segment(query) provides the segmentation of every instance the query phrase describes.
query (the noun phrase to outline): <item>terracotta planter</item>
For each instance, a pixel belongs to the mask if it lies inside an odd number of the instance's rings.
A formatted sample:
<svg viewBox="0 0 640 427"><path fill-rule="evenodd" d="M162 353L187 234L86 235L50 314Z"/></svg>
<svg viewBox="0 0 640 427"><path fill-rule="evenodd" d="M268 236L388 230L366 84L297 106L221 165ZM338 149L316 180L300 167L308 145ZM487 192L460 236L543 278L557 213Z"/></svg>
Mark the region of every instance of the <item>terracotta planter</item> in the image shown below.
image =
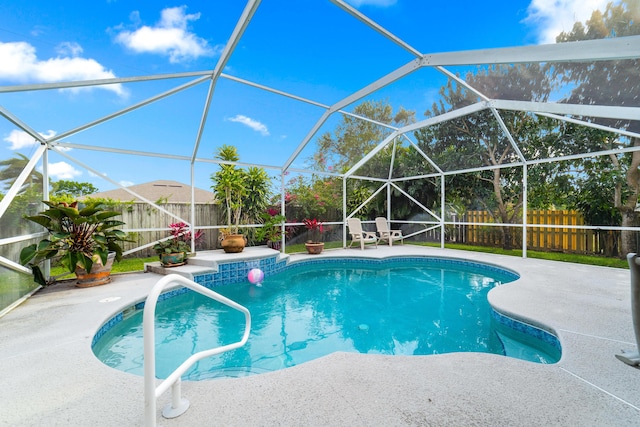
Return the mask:
<svg viewBox="0 0 640 427"><path fill-rule="evenodd" d="M186 264L187 256L185 252L179 252L175 253L171 253L167 254L165 253L160 255L160 261L164 267L173 267L182 265Z"/></svg>
<svg viewBox="0 0 640 427"><path fill-rule="evenodd" d="M106 265L102 265L101 259L93 263L91 270L88 274L84 268L77 267L75 271L77 279L76 286L82 288L97 286L110 283L111 279L110 274L115 257L115 252L113 252L108 254L107 262Z"/></svg>
<svg viewBox="0 0 640 427"><path fill-rule="evenodd" d="M308 253L311 254L319 254L322 252L324 247L324 243L305 243L306 248Z"/></svg>
<svg viewBox="0 0 640 427"><path fill-rule="evenodd" d="M223 250L227 253L237 253L242 252L246 244L245 237L241 234L230 234L225 236L221 243Z"/></svg>

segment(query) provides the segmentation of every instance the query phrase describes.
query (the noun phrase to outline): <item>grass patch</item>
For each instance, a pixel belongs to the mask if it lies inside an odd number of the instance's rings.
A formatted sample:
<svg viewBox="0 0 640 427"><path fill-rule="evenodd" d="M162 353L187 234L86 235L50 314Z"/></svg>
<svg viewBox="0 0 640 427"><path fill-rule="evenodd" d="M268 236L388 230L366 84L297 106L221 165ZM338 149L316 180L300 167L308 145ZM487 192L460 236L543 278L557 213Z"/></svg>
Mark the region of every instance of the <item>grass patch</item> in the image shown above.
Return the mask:
<svg viewBox="0 0 640 427"><path fill-rule="evenodd" d="M532 258L558 261L565 262L629 269L626 259L611 258L589 255L569 254L565 253L532 251L528 250L527 257ZM127 258L118 263L114 263L112 273L141 272L144 270L144 264L150 262L158 261L158 256L154 256L146 258ZM459 244L445 244L446 248L503 255L522 257L522 249L505 250L501 248L484 247ZM286 245L286 253L290 254L295 253L304 253L306 250L304 243L300 244ZM335 241L331 242L325 242L325 249L329 249L342 248L342 241ZM53 267L51 272L52 276L57 276L66 272L62 267ZM429 242L421 243L412 243L413 245L435 247L440 247L439 243L433 243ZM65 276L58 277L58 280L70 279L76 276L68 272Z"/></svg>
<svg viewBox="0 0 640 427"><path fill-rule="evenodd" d="M112 273L140 272L144 271L144 264L150 262L158 261L158 256L152 256L154 257L142 258L126 258L118 262L113 264ZM65 276L57 277L57 280L63 280L73 278L75 277L75 273L70 273L60 266L51 267L51 276L55 276L64 275Z"/></svg>
<svg viewBox="0 0 640 427"><path fill-rule="evenodd" d="M600 256L563 253L559 252L546 252L527 250L527 258L541 259L582 264L629 269L627 259L609 258ZM504 255L522 257L522 250L518 249L506 250L501 248L487 247L458 244L445 244L445 248L464 250L469 251ZM410 243L423 246L440 247L440 243Z"/></svg>

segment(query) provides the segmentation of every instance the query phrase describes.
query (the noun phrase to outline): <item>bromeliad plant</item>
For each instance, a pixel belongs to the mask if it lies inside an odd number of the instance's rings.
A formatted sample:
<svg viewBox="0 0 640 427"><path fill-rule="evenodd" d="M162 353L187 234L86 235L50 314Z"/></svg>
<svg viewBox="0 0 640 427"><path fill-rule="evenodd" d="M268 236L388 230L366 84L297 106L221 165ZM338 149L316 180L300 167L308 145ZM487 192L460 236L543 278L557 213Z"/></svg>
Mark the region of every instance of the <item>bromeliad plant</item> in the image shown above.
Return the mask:
<svg viewBox="0 0 640 427"><path fill-rule="evenodd" d="M309 238L308 243L321 243L321 236L323 232L323 223L314 218L315 219L304 219L303 222L305 226L309 231Z"/></svg>
<svg viewBox="0 0 640 427"><path fill-rule="evenodd" d="M34 275L34 280L42 286L47 286L46 281L39 267L40 262L57 257L61 265L71 273L75 273L77 266L90 272L94 263L99 262L106 265L109 252L115 252L115 261L120 261L122 257L122 248L119 243L130 241L126 233L115 228L126 224L122 221L110 219L121 214L118 212L105 210L100 202L92 202L79 210L77 200L71 203L43 201L50 208L34 216L24 216L28 220L36 223L48 229L49 236L38 243L30 245L22 249L20 256L21 264L30 266Z"/></svg>

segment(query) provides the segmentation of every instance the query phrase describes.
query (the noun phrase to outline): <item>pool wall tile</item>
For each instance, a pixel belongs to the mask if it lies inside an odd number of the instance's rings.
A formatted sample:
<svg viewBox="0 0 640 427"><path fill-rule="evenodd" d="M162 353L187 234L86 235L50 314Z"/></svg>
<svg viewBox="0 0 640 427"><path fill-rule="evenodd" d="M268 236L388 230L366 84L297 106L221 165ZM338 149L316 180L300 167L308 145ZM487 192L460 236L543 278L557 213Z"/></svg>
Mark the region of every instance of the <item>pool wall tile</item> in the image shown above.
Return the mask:
<svg viewBox="0 0 640 427"><path fill-rule="evenodd" d="M92 348L100 339L106 333L112 328L123 320L124 316L123 312L120 312L110 319L98 329L92 340Z"/></svg>
<svg viewBox="0 0 640 427"><path fill-rule="evenodd" d="M548 331L539 328L519 320L514 319L499 312L492 308L492 318L499 323L516 331L529 335L550 345L559 351L562 351L560 342L558 337Z"/></svg>

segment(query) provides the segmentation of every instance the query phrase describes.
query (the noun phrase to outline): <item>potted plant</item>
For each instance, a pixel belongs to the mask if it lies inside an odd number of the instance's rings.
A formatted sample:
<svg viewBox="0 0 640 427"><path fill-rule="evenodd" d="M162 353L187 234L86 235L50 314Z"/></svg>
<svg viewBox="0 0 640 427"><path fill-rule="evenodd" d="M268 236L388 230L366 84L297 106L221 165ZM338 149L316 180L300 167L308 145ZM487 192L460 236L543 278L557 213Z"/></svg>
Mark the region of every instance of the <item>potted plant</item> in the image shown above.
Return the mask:
<svg viewBox="0 0 640 427"><path fill-rule="evenodd" d="M161 264L166 267L172 267L185 264L188 256L191 250L190 244L191 238L191 233L188 228L188 224L182 222L170 224L171 232L171 237L167 239L157 242L153 247L154 251L158 254ZM203 231L197 231L194 238L197 242L203 235Z"/></svg>
<svg viewBox="0 0 640 427"><path fill-rule="evenodd" d="M115 228L125 224L124 222L110 219L121 214L118 212L105 210L100 202L91 202L79 210L77 200L71 203L43 201L50 208L34 216L25 216L25 218L46 228L49 235L37 244L32 244L22 249L20 256L20 263L31 267L35 282L43 286L48 284L38 264L43 261L55 258L71 273L75 273L78 278L77 287L87 287L110 283L110 273L113 262L122 260L122 249L119 242L128 241L126 233Z"/></svg>
<svg viewBox="0 0 640 427"><path fill-rule="evenodd" d="M306 249L309 254L320 254L324 247L324 243L320 241L321 236L323 232L323 224L314 218L315 219L304 219L303 222L308 231L309 235L309 239L305 244Z"/></svg>
<svg viewBox="0 0 640 427"><path fill-rule="evenodd" d="M213 183L212 189L218 203L224 203L225 207L225 211L228 232L224 233L221 245L225 252L232 253L242 252L246 244L244 236L238 233L239 225L241 217L243 204L242 200L246 190L246 173L232 164L225 163L221 163L218 171L211 176ZM223 145L217 151L214 157L219 160L227 162L236 162L240 159L235 146Z"/></svg>
<svg viewBox="0 0 640 427"><path fill-rule="evenodd" d="M256 238L260 241L266 241L268 247L280 251L283 235L286 235L286 231L283 232L282 225L286 220L285 216L278 213L278 211L274 209L270 209L261 215L264 221L263 226L256 231Z"/></svg>

